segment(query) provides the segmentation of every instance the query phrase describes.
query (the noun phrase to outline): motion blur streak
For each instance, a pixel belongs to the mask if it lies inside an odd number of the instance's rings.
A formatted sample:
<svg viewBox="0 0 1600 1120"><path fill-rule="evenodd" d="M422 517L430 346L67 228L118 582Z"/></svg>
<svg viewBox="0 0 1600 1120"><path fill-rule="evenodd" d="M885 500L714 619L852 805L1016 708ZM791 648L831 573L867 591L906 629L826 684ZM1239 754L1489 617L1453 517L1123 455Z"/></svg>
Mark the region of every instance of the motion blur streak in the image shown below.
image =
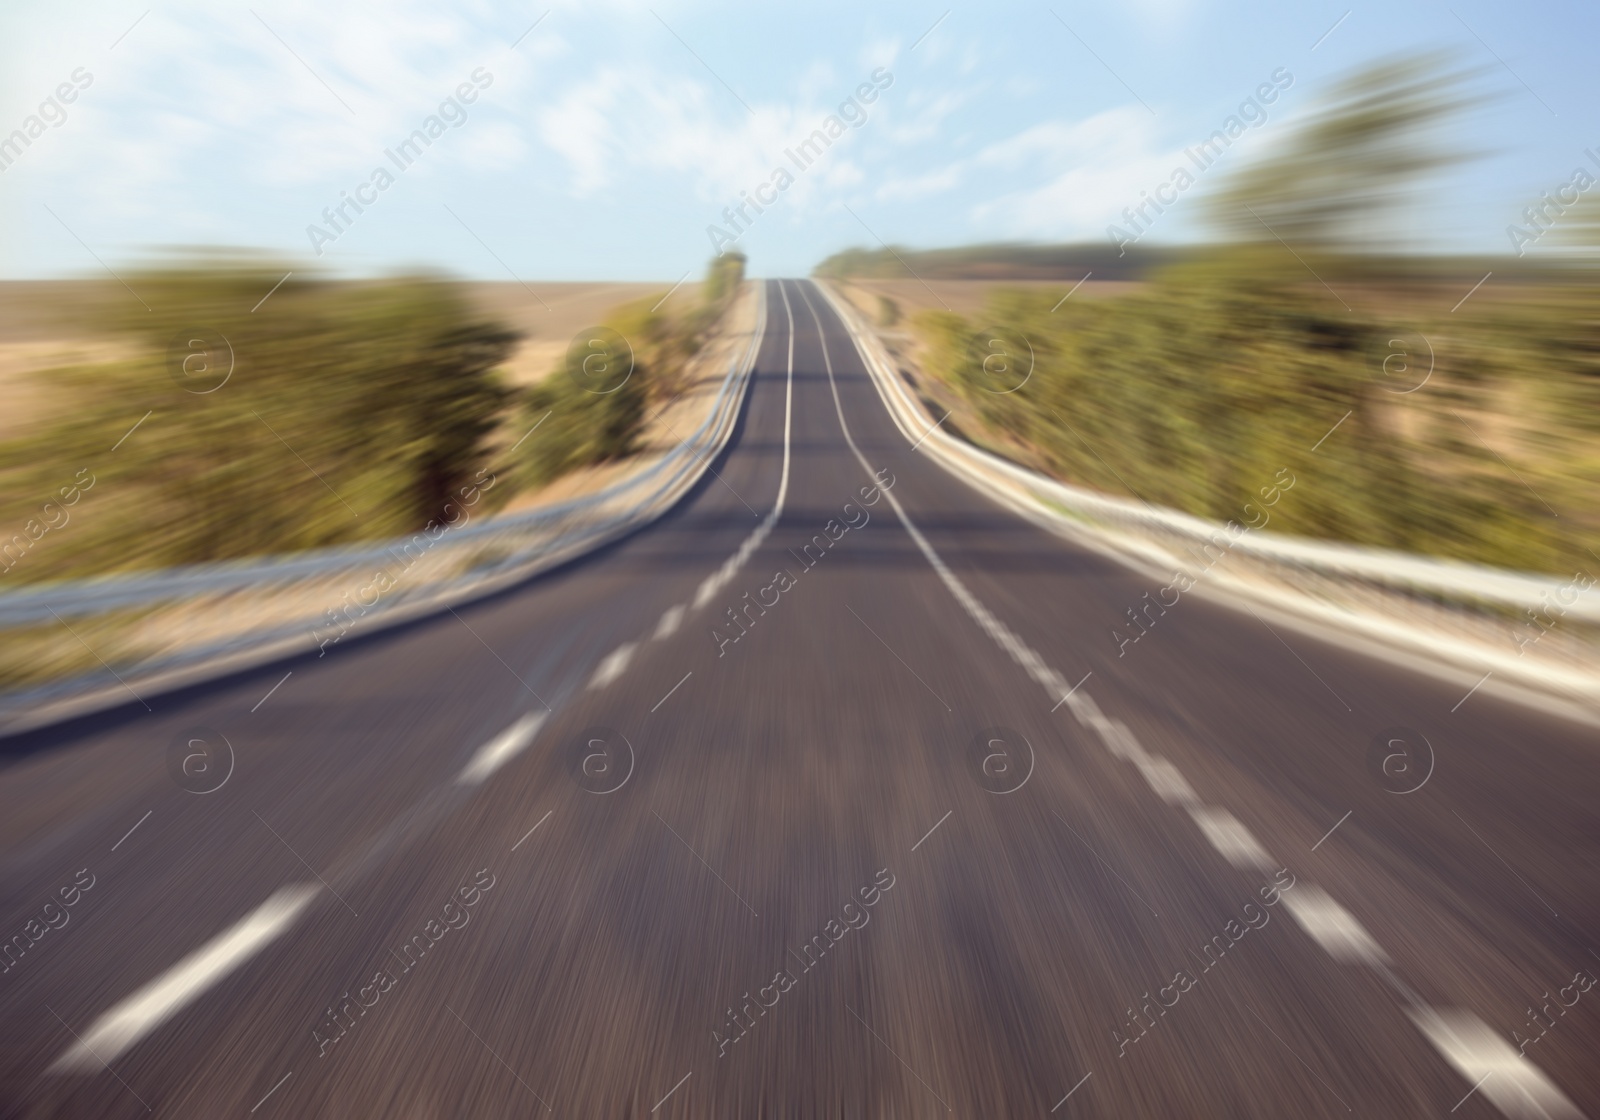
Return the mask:
<svg viewBox="0 0 1600 1120"><path fill-rule="evenodd" d="M55 1063L56 1069L93 1073L194 1000L278 936L295 920L316 891L315 887L299 886L281 889L237 925L206 944L172 970L101 1016L81 1039Z"/></svg>
<svg viewBox="0 0 1600 1120"><path fill-rule="evenodd" d="M1599 966L1589 948L1600 892L1585 830L1600 769L1588 733L1482 692L1452 715L1461 690L1292 634L1296 658L1250 614L1198 599L1171 614L1135 659L1119 659L1103 632L1149 581L1021 519L939 469L892 421L832 305L809 285L768 282L769 305L802 297L812 314L770 318L732 443L685 501L651 527L492 600L299 660L6 741L14 760L0 794L4 927L21 929L70 870L94 855L97 890L8 974L0 994L0 1093L6 1117L90 1116L163 1115L498 1115L548 1104L556 1114L717 1116L970 1115L1414 1116L1600 1113L1600 1022L1568 978ZM806 573L723 658L714 635L722 600L695 594L751 537L750 507L778 512L745 561L752 586L797 568L800 548L885 470L904 520L875 516ZM391 969L427 916L479 867L499 883L475 909L472 936L447 939L381 1003L363 978ZM238 763L227 785L196 797L149 763L178 733L200 725L226 734ZM1397 797L1364 767L1372 731L1404 721L1427 732L1440 757L1426 787ZM1002 795L984 782L998 726L1028 740L1037 761L1026 784ZM1227 937L1243 901L1274 890L1267 852L1296 921ZM330 997L364 1010L363 1027L318 1058ZM1066 704L1000 636L1082 684ZM869 931L834 935L843 902L873 908ZM607 655L630 643L633 652L604 688L584 688ZM1228 962L1175 1003L1174 971L1197 977L1222 949ZM1536 1047L1526 1043L1528 1005L1553 1024ZM833 948L799 986L772 983ZM855 898L885 868L894 890ZM1331 956L1314 932L1359 946ZM541 724L528 688L552 701ZM603 741L606 785L592 781Z"/></svg>

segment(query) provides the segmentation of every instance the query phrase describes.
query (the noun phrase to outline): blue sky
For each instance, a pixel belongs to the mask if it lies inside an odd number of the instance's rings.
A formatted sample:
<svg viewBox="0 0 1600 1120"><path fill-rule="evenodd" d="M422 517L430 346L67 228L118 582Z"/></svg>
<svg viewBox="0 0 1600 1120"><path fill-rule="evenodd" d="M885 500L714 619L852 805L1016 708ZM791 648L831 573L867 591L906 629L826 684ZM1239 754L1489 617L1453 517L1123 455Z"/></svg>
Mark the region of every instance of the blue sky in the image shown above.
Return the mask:
<svg viewBox="0 0 1600 1120"><path fill-rule="evenodd" d="M1600 147L1600 102L1593 89L1600 4L1307 0L1281 5L1158 0L1041 5L629 3L535 4L416 2L124 3L8 5L0 20L0 135L24 126L61 84L92 78L0 175L0 277L87 275L148 260L173 246L249 246L353 275L421 265L483 279L674 279L705 264L722 211L787 167L795 179L739 238L757 275L797 275L844 246L1096 239L1279 67L1295 78L1259 125L1159 220L1148 242L1201 237L1197 198L1234 167L1278 142L1332 78L1391 51L1444 46L1490 68L1483 86L1503 95L1465 121L1454 139L1485 157L1454 171L1428 195L1427 235L1439 246L1490 253L1510 248L1504 227ZM803 171L784 157L878 70L893 81L819 158ZM409 166L386 156L477 72L491 79ZM307 228L358 188L372 202L314 256ZM380 166L394 182L370 186Z"/></svg>

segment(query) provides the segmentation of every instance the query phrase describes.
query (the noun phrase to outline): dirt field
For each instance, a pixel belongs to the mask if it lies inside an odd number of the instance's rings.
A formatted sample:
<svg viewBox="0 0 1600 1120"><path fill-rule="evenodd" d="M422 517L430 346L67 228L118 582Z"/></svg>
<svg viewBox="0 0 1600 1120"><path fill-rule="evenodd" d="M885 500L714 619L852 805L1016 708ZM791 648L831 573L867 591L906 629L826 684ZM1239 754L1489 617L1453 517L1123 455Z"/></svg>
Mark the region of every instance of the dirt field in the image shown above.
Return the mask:
<svg viewBox="0 0 1600 1120"><path fill-rule="evenodd" d="M96 330L95 319L106 300L127 296L116 282L80 281L0 281L0 441L25 432L47 409L51 392L42 375L52 369L79 364L122 360L135 356L134 346ZM668 293L673 283L560 283L474 282L464 284L470 301L526 336L503 368L509 381L527 385L542 378L559 363L574 335L602 321L611 310L624 303ZM690 277L671 294L668 307L699 299L699 277Z"/></svg>
<svg viewBox="0 0 1600 1120"><path fill-rule="evenodd" d="M756 323L760 282L747 282L702 352L690 360L686 373L688 388L677 398L654 414L641 434L638 453L626 459L578 469L542 488L519 495L505 510L509 513L593 493L647 468L696 430L708 415L732 358L744 352ZM558 342L555 361L565 349L566 341ZM574 333L588 324L579 322L573 329ZM560 313L561 307L552 302L552 311ZM551 368L551 362L545 363L544 372ZM644 287L632 285L618 285L613 287Z"/></svg>
<svg viewBox="0 0 1600 1120"><path fill-rule="evenodd" d="M464 285L471 300L482 310L525 334L522 342L503 369L514 384L528 384L539 380L560 362L575 334L602 321L610 310L635 300L665 296L672 287L672 281L657 283L530 283L527 287L515 282L471 283ZM692 276L671 293L666 307L685 305L700 299L700 278Z"/></svg>
<svg viewBox="0 0 1600 1120"><path fill-rule="evenodd" d="M17 436L45 411L49 398L49 386L38 375L50 369L89 362L113 361L130 357L135 350L116 338L92 333L82 325L109 287L96 282L59 281L55 282L0 282L0 441Z"/></svg>

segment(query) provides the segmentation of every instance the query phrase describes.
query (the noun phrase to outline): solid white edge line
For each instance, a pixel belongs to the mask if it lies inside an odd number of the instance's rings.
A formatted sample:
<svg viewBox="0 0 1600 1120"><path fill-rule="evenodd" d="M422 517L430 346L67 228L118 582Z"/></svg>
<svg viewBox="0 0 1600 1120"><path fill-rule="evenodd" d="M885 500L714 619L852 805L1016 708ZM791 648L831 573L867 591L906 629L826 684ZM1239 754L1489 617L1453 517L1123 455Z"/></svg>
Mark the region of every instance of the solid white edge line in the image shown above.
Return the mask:
<svg viewBox="0 0 1600 1120"><path fill-rule="evenodd" d="M1048 669L1037 655L978 601L946 565L909 517L891 489L885 488L880 491L895 511L903 527L947 587L980 627L1038 682L1048 690L1065 690L1065 681L1053 671ZM876 483L877 479L870 464L855 442L844 416L824 332L815 307L803 287L799 290L817 324L830 386L842 432L853 454L868 476Z"/></svg>
<svg viewBox="0 0 1600 1120"><path fill-rule="evenodd" d="M249 916L207 944L162 976L101 1016L50 1068L62 1072L95 1072L282 934L320 888L310 884L280 889ZM457 777L457 784L478 784L530 743L548 713L528 715L481 749ZM787 492L791 455L794 334L792 312L780 280L779 285L789 317L789 336L783 466L777 503L762 529L768 531L781 513ZM749 540L739 554L741 561L755 547ZM767 532L757 529L763 540Z"/></svg>
<svg viewBox="0 0 1600 1120"><path fill-rule="evenodd" d="M1430 1043L1459 1072L1482 1085L1494 1083L1489 1073L1502 1073L1500 1085L1482 1092L1503 1114L1523 1120L1565 1120L1583 1115L1533 1063L1516 1052L1473 1013L1457 1010L1437 1011L1412 1000L1405 1010ZM1337 962L1363 964L1387 973L1388 956L1354 916L1325 891L1311 883L1301 883L1280 896L1297 922ZM891 492L884 491L905 528L957 599L980 626L1035 677L1049 679L1055 675L963 586L916 530ZM1066 699L1078 722L1097 731L1110 752L1145 769L1159 760L1147 754L1124 723L1106 718L1088 693L1075 690ZM889 402L870 358L849 319L829 292L819 288L843 324L894 423L908 440L912 437ZM870 476L872 471L851 437L842 411L824 336L823 348L837 411L847 442ZM1211 812L1197 803L1188 806L1198 825L1201 812ZM1033 520L1012 503L1002 502Z"/></svg>
<svg viewBox="0 0 1600 1120"><path fill-rule="evenodd" d="M286 931L321 887L316 884L299 884L281 889L245 918L207 943L162 975L100 1016L86 1032L50 1067L54 1072L95 1073Z"/></svg>
<svg viewBox="0 0 1600 1120"><path fill-rule="evenodd" d="M767 516L724 564L704 580L698 588L692 604L694 609L702 608L727 584L770 533L784 508L790 476L795 331L792 308L782 280L778 280L779 291L784 303L789 326L787 364L783 455L779 489L774 506Z"/></svg>
<svg viewBox="0 0 1600 1120"><path fill-rule="evenodd" d="M1235 611L1250 602L1274 622L1327 644L1440 681L1464 687L1475 679L1478 669L1465 670L1465 664L1493 663L1504 674L1519 669L1516 655L1490 655L1490 650L1437 634L1419 640L1412 630L1381 618L1355 614L1294 594L1243 581L1218 570L1188 593ZM1120 534L1115 541L1103 533L1085 530L1035 497L1024 498L978 475L970 464L934 450L935 438L920 450L954 477L1039 527L1150 578L1168 579L1172 556ZM1580 677L1545 667L1542 683L1525 676L1511 682L1497 678L1483 689L1497 698L1592 727L1600 727L1600 712L1573 697L1593 695L1593 676ZM909 442L917 434L898 409L911 407L903 387L869 355L854 323L841 308L843 299L825 285L818 287L844 323L892 420Z"/></svg>

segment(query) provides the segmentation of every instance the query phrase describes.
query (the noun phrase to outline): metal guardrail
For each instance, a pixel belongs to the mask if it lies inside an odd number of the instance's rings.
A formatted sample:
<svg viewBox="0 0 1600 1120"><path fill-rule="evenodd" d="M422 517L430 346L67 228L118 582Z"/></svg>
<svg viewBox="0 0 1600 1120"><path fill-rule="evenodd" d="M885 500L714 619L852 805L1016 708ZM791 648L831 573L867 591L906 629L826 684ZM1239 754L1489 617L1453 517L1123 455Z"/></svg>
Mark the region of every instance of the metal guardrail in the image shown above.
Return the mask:
<svg viewBox="0 0 1600 1120"><path fill-rule="evenodd" d="M1457 664L1492 669L1596 703L1600 690L1600 587L1578 587L1573 580L1424 557L1395 551L1305 540L1258 530L1230 533L1226 526L1177 511L1112 497L1045 477L942 431L911 394L883 343L842 295L820 284L854 338L899 428L932 456L992 494L1005 490L1033 515L1048 514L1115 551L1166 569L1194 567L1194 557L1209 545L1228 555L1215 578L1235 590L1256 591L1278 604L1386 641L1396 639ZM1529 611L1552 623L1547 627L1530 618Z"/></svg>
<svg viewBox="0 0 1600 1120"><path fill-rule="evenodd" d="M109 703L128 699L110 692L120 683L146 681L189 683L260 661L325 648L351 627L351 594L359 599L359 629L365 633L496 591L637 528L668 510L697 480L729 439L763 333L767 311L764 287L757 284L755 325L748 346L734 353L705 420L687 437L652 465L596 493L545 507L378 543L41 585L0 594L0 631L66 619L180 609L185 618L170 625L191 632L165 652L96 672L0 697L0 734L48 721L37 713L59 707L63 700L105 690ZM374 591L374 569L392 569L404 568L368 605L361 593Z"/></svg>

